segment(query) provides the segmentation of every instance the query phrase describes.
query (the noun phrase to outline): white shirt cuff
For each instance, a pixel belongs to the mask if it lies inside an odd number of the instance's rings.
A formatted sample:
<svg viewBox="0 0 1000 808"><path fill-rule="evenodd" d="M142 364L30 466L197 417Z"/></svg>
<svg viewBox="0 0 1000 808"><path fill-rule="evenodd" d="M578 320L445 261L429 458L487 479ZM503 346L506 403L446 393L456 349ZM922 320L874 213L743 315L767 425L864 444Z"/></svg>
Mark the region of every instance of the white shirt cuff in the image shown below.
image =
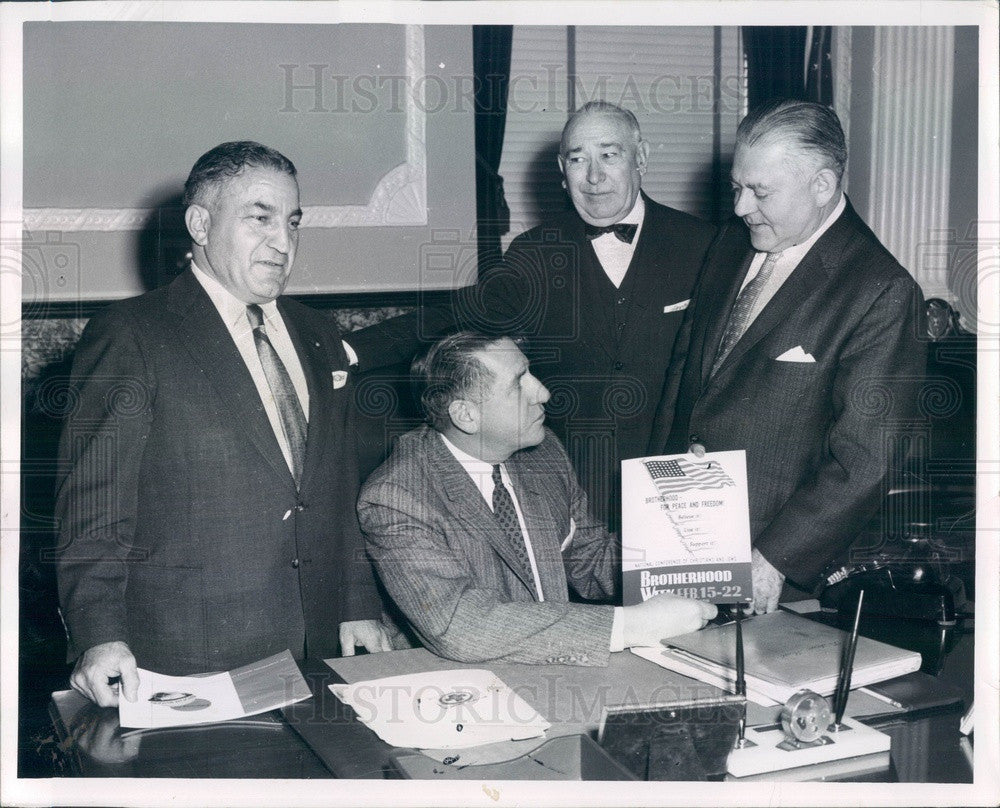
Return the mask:
<svg viewBox="0 0 1000 808"><path fill-rule="evenodd" d="M355 366L359 364L359 358L355 351L347 341L342 340L342 344L348 358L349 366Z"/></svg>
<svg viewBox="0 0 1000 808"><path fill-rule="evenodd" d="M623 607L614 607L614 614L611 634L610 649L611 653L623 651L625 646L624 639L624 611Z"/></svg>

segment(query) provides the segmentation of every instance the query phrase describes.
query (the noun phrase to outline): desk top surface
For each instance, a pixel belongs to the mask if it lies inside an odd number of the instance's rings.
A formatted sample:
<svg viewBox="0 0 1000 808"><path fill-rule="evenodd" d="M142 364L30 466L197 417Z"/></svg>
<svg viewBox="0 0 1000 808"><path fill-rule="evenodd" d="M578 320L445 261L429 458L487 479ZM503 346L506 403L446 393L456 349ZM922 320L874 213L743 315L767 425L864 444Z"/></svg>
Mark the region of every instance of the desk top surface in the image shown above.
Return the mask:
<svg viewBox="0 0 1000 808"><path fill-rule="evenodd" d="M328 683L359 681L410 672L470 667L491 669L554 725L547 735L595 734L604 705L648 703L717 695L723 691L663 669L629 653L613 654L607 668L567 666L533 666L493 662L466 666L436 657L422 648L303 663L303 669L315 697L294 707L308 712L311 725L323 727L328 754L316 755L287 721L272 713L251 721L160 731L123 733L117 723L117 709L98 708L82 700L54 700L52 712L76 773L86 776L149 777L247 777L260 778L381 777L389 748L328 691ZM913 719L907 716L885 716L877 726L893 736L893 762L901 780L920 782L968 782L972 773L959 748L958 713ZM943 662L930 671L971 689L972 634L957 633L946 646L942 640ZM884 703L865 704L855 701L848 711L856 715L890 712ZM749 723L767 723L776 708L750 708Z"/></svg>

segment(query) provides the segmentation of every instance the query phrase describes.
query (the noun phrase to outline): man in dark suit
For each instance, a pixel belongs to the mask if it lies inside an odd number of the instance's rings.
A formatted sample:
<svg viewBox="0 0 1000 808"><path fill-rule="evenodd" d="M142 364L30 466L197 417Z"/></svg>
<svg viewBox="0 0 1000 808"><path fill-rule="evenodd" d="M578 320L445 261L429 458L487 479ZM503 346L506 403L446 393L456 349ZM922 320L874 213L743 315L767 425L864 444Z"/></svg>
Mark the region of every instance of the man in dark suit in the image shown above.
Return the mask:
<svg viewBox="0 0 1000 808"><path fill-rule="evenodd" d="M568 583L585 599L604 599L614 594L620 571L619 545L588 512L587 501L560 443L544 426L547 389L530 371L527 359L510 339L463 332L443 339L413 366L413 384L430 423L400 437L390 458L369 477L360 494L358 510L368 552L386 589L424 643L437 654L466 663L500 659L513 662L605 665L610 652L634 645L657 645L662 638L695 630L716 614L713 605L665 594L627 608L568 602Z"/></svg>
<svg viewBox="0 0 1000 808"><path fill-rule="evenodd" d="M775 609L785 580L804 590L813 590L826 566L843 553L877 510L906 420L914 417L916 389L924 373L925 351L918 339L918 316L922 307L919 287L855 213L840 187L847 155L843 132L834 111L818 104L777 100L751 112L739 125L731 179L737 217L725 229L708 258L676 346L649 449L650 453L745 450L748 474L755 612Z"/></svg>
<svg viewBox="0 0 1000 808"><path fill-rule="evenodd" d="M197 160L185 185L186 222L192 241L192 266L166 287L110 306L90 321L77 348L72 376L73 409L59 447L63 469L56 502L60 529L58 576L62 613L76 665L70 680L73 687L102 706L117 703L119 676L125 697L135 699L137 665L172 675L229 669L290 648L296 657L354 652L355 642L377 651L388 647L369 564L364 560L354 506L359 485L354 444L352 392L343 345L332 321L281 294L295 258L301 214L295 168L282 154L252 141L220 144Z"/></svg>
<svg viewBox="0 0 1000 808"><path fill-rule="evenodd" d="M495 334L521 335L529 338L526 348L539 377L550 388L549 423L566 446L596 516L614 529L618 528L619 460L644 454L674 339L715 227L655 202L640 191L650 152L633 113L609 103L595 100L571 115L563 130L558 160L575 211L554 216L513 240L500 266L484 271L478 285L458 295L452 312L429 311L351 334L348 341L357 350L362 368L412 357L418 330L430 337L458 324Z"/></svg>

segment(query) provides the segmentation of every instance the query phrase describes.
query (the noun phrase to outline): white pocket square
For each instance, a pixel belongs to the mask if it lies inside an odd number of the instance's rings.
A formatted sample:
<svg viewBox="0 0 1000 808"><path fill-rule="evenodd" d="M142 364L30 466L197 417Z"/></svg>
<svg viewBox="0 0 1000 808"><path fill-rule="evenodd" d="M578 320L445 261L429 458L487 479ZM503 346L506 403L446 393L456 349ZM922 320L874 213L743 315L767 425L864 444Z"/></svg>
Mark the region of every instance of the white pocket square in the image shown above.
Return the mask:
<svg viewBox="0 0 1000 808"><path fill-rule="evenodd" d="M815 359L810 353L806 353L801 346L797 346L789 350L776 357L776 361L800 363L815 363Z"/></svg>
<svg viewBox="0 0 1000 808"><path fill-rule="evenodd" d="M332 371L332 380L334 389L342 388L346 384L348 377L348 371L343 370Z"/></svg>
<svg viewBox="0 0 1000 808"><path fill-rule="evenodd" d="M665 306L663 310L664 314L685 310L690 305L690 299Z"/></svg>

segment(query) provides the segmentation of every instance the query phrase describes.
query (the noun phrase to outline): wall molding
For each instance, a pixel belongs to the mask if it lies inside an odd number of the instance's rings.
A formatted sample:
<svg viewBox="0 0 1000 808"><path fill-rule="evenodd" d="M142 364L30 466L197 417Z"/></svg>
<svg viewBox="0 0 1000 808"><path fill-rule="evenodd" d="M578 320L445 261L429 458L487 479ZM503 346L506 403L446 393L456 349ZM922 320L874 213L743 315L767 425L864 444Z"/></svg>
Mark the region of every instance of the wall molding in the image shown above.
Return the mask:
<svg viewBox="0 0 1000 808"><path fill-rule="evenodd" d="M405 161L386 172L376 185L366 205L323 205L303 206L302 228L426 226L428 222L427 193L425 42L423 25L406 25L405 30L405 67L408 85L405 101ZM29 231L94 232L123 232L144 230L157 212L154 208L87 208L77 209L55 208L24 208L23 213L24 229Z"/></svg>
<svg viewBox="0 0 1000 808"><path fill-rule="evenodd" d="M874 70L878 77L872 99L869 222L881 241L920 284L926 297L940 296L949 299L947 254L939 248L949 221L949 197L954 56L954 29L950 27L884 27L875 28Z"/></svg>
<svg viewBox="0 0 1000 808"><path fill-rule="evenodd" d="M847 144L850 150L851 103L852 81L851 77L852 59L852 26L836 26L833 30L832 53L833 71L832 75L834 100L833 106L840 120ZM845 192L849 191L850 160L843 178L842 188Z"/></svg>

